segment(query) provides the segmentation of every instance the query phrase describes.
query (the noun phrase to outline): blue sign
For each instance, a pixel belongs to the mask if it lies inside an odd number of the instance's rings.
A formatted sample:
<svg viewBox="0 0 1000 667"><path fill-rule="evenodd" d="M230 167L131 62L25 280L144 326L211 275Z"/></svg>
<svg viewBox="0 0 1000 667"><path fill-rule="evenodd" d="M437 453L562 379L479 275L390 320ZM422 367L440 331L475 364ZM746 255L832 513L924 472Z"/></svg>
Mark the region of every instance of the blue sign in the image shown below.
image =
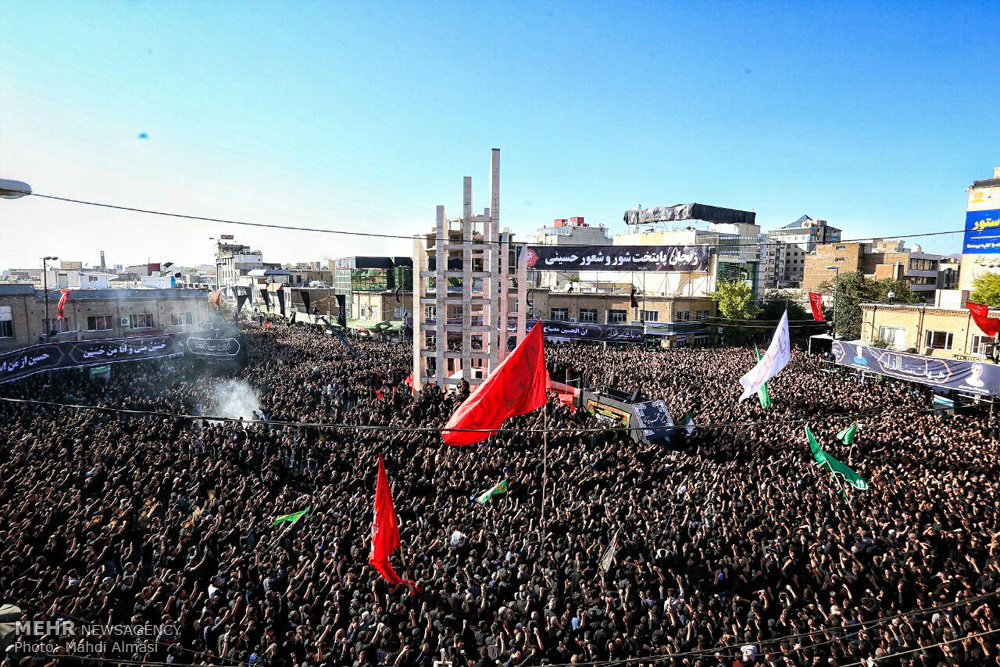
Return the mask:
<svg viewBox="0 0 1000 667"><path fill-rule="evenodd" d="M836 363L856 369L868 371L897 379L920 383L940 389L951 389L968 394L987 395L1000 395L1000 366L988 362L964 361L899 352L871 347L857 342L833 341L832 350Z"/></svg>
<svg viewBox="0 0 1000 667"><path fill-rule="evenodd" d="M1000 209L981 211L967 211L963 248L963 254L1000 254Z"/></svg>

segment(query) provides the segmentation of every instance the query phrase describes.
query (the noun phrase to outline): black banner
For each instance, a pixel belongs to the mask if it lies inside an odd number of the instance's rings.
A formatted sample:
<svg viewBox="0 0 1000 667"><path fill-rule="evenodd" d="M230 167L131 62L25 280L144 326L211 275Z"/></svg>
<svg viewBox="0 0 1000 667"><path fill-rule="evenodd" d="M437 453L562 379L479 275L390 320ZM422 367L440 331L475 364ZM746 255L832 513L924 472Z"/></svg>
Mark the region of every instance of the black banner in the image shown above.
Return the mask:
<svg viewBox="0 0 1000 667"><path fill-rule="evenodd" d="M920 383L941 389L949 389L970 394L987 395L1000 395L1000 366L983 361L965 361L898 352L850 342L833 341L832 351L837 363L856 369L881 374L897 379Z"/></svg>
<svg viewBox="0 0 1000 667"><path fill-rule="evenodd" d="M309 292L303 289L300 293L305 308L306 314L311 314L310 305L311 298Z"/></svg>
<svg viewBox="0 0 1000 667"><path fill-rule="evenodd" d="M192 354L198 356L223 357L235 358L239 354L241 347L239 340L235 338L205 338L192 336L187 338L186 345L187 351Z"/></svg>
<svg viewBox="0 0 1000 667"><path fill-rule="evenodd" d="M336 294L336 299L338 306L338 314L337 319L340 326L346 329L347 327L346 300L346 295L340 294Z"/></svg>
<svg viewBox="0 0 1000 667"><path fill-rule="evenodd" d="M285 298L283 289L276 290L276 292L279 303L279 307L281 315L285 316L286 311L285 310Z"/></svg>
<svg viewBox="0 0 1000 667"><path fill-rule="evenodd" d="M260 291L263 300L267 309L269 310L271 306L269 294L267 288L261 288Z"/></svg>
<svg viewBox="0 0 1000 667"><path fill-rule="evenodd" d="M546 338L564 338L578 340L586 340L612 342L642 342L644 338L643 327L630 325L608 325L589 323L578 323L549 320L543 320L543 333ZM516 333L516 323L512 321L508 323L508 333ZM537 321L527 321L525 330L529 332Z"/></svg>
<svg viewBox="0 0 1000 667"><path fill-rule="evenodd" d="M642 429L640 433L647 443L668 439L672 432L674 423L663 399L632 404L632 409L636 419L636 425Z"/></svg>
<svg viewBox="0 0 1000 667"><path fill-rule="evenodd" d="M539 270L606 271L702 272L708 271L710 263L710 252L708 246L578 246L528 245L521 251L526 253L527 267Z"/></svg>
<svg viewBox="0 0 1000 667"><path fill-rule="evenodd" d="M0 383L16 380L42 371L95 366L130 361L169 357L182 353L173 337L164 335L123 339L109 339L86 341L69 341L36 345L0 355Z"/></svg>
<svg viewBox="0 0 1000 667"><path fill-rule="evenodd" d="M755 224L755 212L732 209L696 203L690 203L671 206L642 209L637 208L626 211L623 217L625 223L631 225L688 220L697 220L725 224L741 223L746 224Z"/></svg>

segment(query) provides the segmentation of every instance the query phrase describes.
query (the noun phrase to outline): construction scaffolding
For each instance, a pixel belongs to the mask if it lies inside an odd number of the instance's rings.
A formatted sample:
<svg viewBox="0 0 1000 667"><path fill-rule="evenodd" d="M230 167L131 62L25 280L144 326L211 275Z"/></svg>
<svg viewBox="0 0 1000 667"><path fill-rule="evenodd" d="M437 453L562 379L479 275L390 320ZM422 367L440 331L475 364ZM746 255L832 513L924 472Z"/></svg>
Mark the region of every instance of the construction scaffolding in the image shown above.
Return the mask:
<svg viewBox="0 0 1000 667"><path fill-rule="evenodd" d="M526 293L526 264L518 261L509 229L499 230L499 149L492 149L490 206L480 215L472 215L472 177L464 177L462 218L447 220L444 205L437 206L435 231L414 241L413 308L414 389L419 390L425 383L434 382L444 389L464 381L475 387L506 357L510 345L521 341L525 335ZM508 327L516 334L514 342L509 339Z"/></svg>

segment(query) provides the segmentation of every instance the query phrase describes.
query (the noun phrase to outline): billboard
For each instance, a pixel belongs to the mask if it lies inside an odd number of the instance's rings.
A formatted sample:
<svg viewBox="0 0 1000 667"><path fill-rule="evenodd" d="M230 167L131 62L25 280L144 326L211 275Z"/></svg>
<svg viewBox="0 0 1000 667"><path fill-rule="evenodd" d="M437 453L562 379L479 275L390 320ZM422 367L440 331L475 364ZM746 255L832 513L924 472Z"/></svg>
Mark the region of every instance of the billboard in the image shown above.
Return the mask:
<svg viewBox="0 0 1000 667"><path fill-rule="evenodd" d="M967 254L1000 254L1000 209L993 210L967 211L962 253Z"/></svg>

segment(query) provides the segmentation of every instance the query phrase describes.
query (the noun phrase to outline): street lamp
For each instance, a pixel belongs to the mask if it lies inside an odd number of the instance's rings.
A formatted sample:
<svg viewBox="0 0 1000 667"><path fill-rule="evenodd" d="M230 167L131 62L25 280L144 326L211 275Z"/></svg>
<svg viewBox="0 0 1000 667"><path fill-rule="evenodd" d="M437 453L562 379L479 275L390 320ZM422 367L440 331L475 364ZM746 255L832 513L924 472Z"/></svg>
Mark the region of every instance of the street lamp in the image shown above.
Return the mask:
<svg viewBox="0 0 1000 667"><path fill-rule="evenodd" d="M11 199L17 199L32 194L31 187L26 183L19 181L7 179L0 179L0 198Z"/></svg>
<svg viewBox="0 0 1000 667"><path fill-rule="evenodd" d="M833 340L837 339L836 319L837 313L838 298L839 282L839 266L835 265L825 267L829 270L835 270L835 284L833 316Z"/></svg>
<svg viewBox="0 0 1000 667"><path fill-rule="evenodd" d="M59 258L55 256L46 256L41 258L43 263L43 288L45 307L45 333L46 343L51 339L51 323L49 315L49 302L47 286L47 261L54 261Z"/></svg>

